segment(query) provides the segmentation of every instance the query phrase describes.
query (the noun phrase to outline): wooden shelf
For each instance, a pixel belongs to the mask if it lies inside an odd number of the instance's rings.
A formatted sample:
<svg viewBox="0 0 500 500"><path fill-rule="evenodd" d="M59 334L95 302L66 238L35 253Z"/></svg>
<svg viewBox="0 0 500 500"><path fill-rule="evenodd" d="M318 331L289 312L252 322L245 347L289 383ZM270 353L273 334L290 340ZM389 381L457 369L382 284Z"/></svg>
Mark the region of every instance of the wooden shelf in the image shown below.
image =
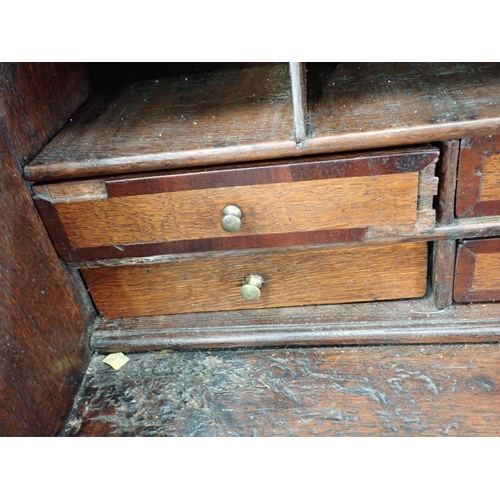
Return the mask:
<svg viewBox="0 0 500 500"><path fill-rule="evenodd" d="M497 131L500 124L500 63L308 63L307 82L307 123L300 124L301 97L304 93L305 79L299 74L300 66L283 63L224 66L220 70L130 82L120 88L95 94L33 162L24 169L27 180L37 181L155 171L175 168L201 166L397 146L485 135ZM290 68L296 76L294 83L296 89L293 94ZM306 132L304 141L296 130Z"/></svg>
<svg viewBox="0 0 500 500"><path fill-rule="evenodd" d="M242 65L235 64L233 68L133 82L109 91L100 92L91 97L67 125L25 170L27 179L34 180L93 176L199 165L254 159L262 150L264 159L269 149L279 156L287 156L296 149L290 72L288 63Z"/></svg>

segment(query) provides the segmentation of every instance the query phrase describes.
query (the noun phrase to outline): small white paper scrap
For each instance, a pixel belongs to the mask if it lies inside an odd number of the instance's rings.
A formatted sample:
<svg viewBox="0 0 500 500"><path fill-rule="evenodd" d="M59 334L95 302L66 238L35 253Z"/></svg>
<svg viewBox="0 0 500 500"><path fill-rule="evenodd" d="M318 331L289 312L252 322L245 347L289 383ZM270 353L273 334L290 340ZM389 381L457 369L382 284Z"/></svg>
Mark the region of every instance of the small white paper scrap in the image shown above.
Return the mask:
<svg viewBox="0 0 500 500"><path fill-rule="evenodd" d="M120 352L121 353L114 353L110 354L103 359L103 362L107 364L113 368L113 369L118 370L126 364L129 360L129 358L124 355L124 354Z"/></svg>

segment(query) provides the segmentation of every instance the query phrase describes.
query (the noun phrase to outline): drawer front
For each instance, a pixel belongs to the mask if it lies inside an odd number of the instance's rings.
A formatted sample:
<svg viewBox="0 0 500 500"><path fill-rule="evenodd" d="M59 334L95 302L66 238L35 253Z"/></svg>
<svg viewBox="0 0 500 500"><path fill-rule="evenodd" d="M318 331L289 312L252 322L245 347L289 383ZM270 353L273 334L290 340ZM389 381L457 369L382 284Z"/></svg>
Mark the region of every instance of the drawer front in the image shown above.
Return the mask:
<svg viewBox="0 0 500 500"><path fill-rule="evenodd" d="M500 238L493 238L485 240L475 240L465 241L459 246L455 273L454 298L457 302L475 302L500 301Z"/></svg>
<svg viewBox="0 0 500 500"><path fill-rule="evenodd" d="M485 138L467 139L461 141L458 176L456 203L456 215L461 218L500 215L500 136L490 136Z"/></svg>
<svg viewBox="0 0 500 500"><path fill-rule="evenodd" d="M371 301L422 297L426 293L427 281L427 243L406 243L401 244L378 246L326 247L307 250L291 250L243 255L233 252L211 258L196 258L164 263L82 269L83 275L95 304L102 315L109 318L136 316L164 315L191 312L214 311ZM258 300L245 300L239 293L247 275L257 274L264 279Z"/></svg>
<svg viewBox="0 0 500 500"><path fill-rule="evenodd" d="M365 154L364 156L333 158L292 163L191 172L133 179L59 184L37 188L37 204L62 258L73 261L206 251L362 240L371 234L412 234L430 229L433 225L432 197L436 189L433 165L437 159L437 149L419 148L402 152ZM241 228L236 232L227 232L221 225L224 207L236 206L242 211Z"/></svg>

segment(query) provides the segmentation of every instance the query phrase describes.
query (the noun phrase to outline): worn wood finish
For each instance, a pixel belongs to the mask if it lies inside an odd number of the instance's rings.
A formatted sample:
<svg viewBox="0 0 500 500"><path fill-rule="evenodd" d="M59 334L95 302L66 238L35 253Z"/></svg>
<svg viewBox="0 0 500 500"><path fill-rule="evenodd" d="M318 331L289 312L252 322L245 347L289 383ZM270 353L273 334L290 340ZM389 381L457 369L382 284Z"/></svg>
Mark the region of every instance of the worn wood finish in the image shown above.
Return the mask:
<svg viewBox="0 0 500 500"><path fill-rule="evenodd" d="M313 304L366 301L418 297L425 295L427 282L427 245L423 243L374 247L356 247L343 249L329 248L314 248L304 251L289 249L280 253L243 256L231 253L223 257L181 261L163 264L82 269L83 275L98 310L104 317L145 316L202 311L249 309ZM261 297L254 301L246 301L240 295L239 291L247 274L259 274L265 279Z"/></svg>
<svg viewBox="0 0 500 500"><path fill-rule="evenodd" d="M72 406L73 399L81 382L90 354L88 346L87 325L66 276L33 205L30 194L22 179L17 161L12 154L4 136L0 133L0 373L0 436L51 436L60 430ZM30 154L26 148L22 154ZM35 148L38 140L33 139Z"/></svg>
<svg viewBox="0 0 500 500"><path fill-rule="evenodd" d="M397 346L195 351L132 354L128 363L117 372L102 362L103 356L94 356L73 414L62 436L222 436L230 437L325 436L500 436L500 408L498 404L498 388L500 384L500 346L496 344L460 345Z"/></svg>
<svg viewBox="0 0 500 500"><path fill-rule="evenodd" d="M494 238L485 240L465 241L459 246L458 251L455 275L454 297L457 302L471 302L494 301L500 300L500 239Z"/></svg>
<svg viewBox="0 0 500 500"><path fill-rule="evenodd" d="M437 174L439 179L437 214L436 218L439 224L451 224L454 219L455 196L456 190L458 162L460 143L459 141L445 141L442 148L442 156L438 166L438 170Z"/></svg>
<svg viewBox="0 0 500 500"><path fill-rule="evenodd" d="M0 122L11 143L13 153L21 166L27 164L65 124L89 95L92 88L91 76L87 65L83 63L0 63Z"/></svg>
<svg viewBox="0 0 500 500"><path fill-rule="evenodd" d="M433 195L437 194L433 167L439 153L434 147L386 153L372 153L359 156L321 158L314 161L178 174L139 178L75 183L74 190L69 182L35 187L37 195L35 200L60 256L69 261L138 257L150 254L248 248L259 246L283 246L288 244L328 243L345 240L351 235L356 241L368 226L372 240L378 234L409 234L425 232L434 227ZM220 223L225 205L238 205L243 213L243 226L237 234L225 232Z"/></svg>
<svg viewBox="0 0 500 500"><path fill-rule="evenodd" d="M420 299L329 305L206 313L193 313L163 316L103 319L97 325L92 340L92 348L97 352L137 352L166 349L227 348L241 347L396 344L452 343L465 342L498 342L500 338L500 328L498 322L498 307L494 304L469 304L453 305L440 311L436 308L432 294Z"/></svg>
<svg viewBox="0 0 500 500"><path fill-rule="evenodd" d="M311 121L308 148L317 151L337 145L341 141L345 149L364 149L368 144L372 147L400 145L423 141L440 141L488 135L499 129L500 103L495 97L499 89L500 64L495 63L341 63L321 68L321 81L316 84L315 92L309 95L308 110ZM310 64L308 70L308 82L313 81L317 64Z"/></svg>
<svg viewBox="0 0 500 500"><path fill-rule="evenodd" d="M495 215L500 215L500 136L491 135L486 137L467 139L462 139L461 144L456 204L457 217L475 217Z"/></svg>
<svg viewBox="0 0 500 500"><path fill-rule="evenodd" d="M438 309L442 309L451 306L453 299L453 292L455 265L456 240L442 240L435 242L434 247L432 275L435 304Z"/></svg>
<svg viewBox="0 0 500 500"><path fill-rule="evenodd" d="M307 86L306 63L289 62L290 68L292 91L295 129L295 139L298 144L306 140L307 136Z"/></svg>
<svg viewBox="0 0 500 500"><path fill-rule="evenodd" d="M239 152L241 147L253 149L256 144L266 151L269 144L282 143L286 149L295 149L291 85L288 63L264 63L259 65L229 68L218 71L142 81L127 84L112 95L107 91L89 101L73 120L26 170L27 177L33 179L50 172L65 171L64 177L94 175L150 169L151 162L159 167L158 161L166 167L170 167L169 156L179 167L190 163L190 156L203 158L207 155L213 159L208 164L225 163L227 159L216 154L229 148ZM233 160L247 159L237 153Z"/></svg>
<svg viewBox="0 0 500 500"><path fill-rule="evenodd" d="M496 63L342 63L331 65L323 80L317 83L313 64L308 69L308 83L311 87L308 98L309 136L299 149L294 139L290 83L288 65L263 65L189 76L187 81L181 77L138 83L112 96L96 96L25 171L26 178L35 181L119 174L280 158L388 147L487 135L497 130L500 123L500 104L494 97L500 90L500 65Z"/></svg>

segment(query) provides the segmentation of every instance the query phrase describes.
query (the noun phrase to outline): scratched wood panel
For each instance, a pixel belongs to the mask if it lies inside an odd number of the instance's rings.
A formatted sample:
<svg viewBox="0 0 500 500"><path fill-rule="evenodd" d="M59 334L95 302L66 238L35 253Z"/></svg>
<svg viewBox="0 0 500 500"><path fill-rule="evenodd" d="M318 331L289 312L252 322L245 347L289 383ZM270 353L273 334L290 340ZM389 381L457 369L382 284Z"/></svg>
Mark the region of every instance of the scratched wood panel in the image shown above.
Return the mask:
<svg viewBox="0 0 500 500"><path fill-rule="evenodd" d="M471 217L492 216L500 214L500 136L495 135L484 137L463 139L461 143L457 184L456 213L458 217Z"/></svg>
<svg viewBox="0 0 500 500"><path fill-rule="evenodd" d="M209 238L232 237L234 233L225 232L221 226L222 211L226 205L237 205L243 213L241 229L237 235L289 233L296 231L309 231L341 228L414 224L416 220L419 173L408 173L369 177L323 180L250 186L241 186L114 198L108 199L56 204L55 209L72 247L78 248L106 246L163 241L172 241Z"/></svg>
<svg viewBox="0 0 500 500"><path fill-rule="evenodd" d="M459 302L472 302L495 301L500 300L500 239L496 238L465 241L459 246L455 273L454 296L455 300Z"/></svg>
<svg viewBox="0 0 500 500"><path fill-rule="evenodd" d="M62 435L69 436L228 436L261 436L500 436L500 406L497 401L500 382L500 345L482 344L308 348L277 348L273 349L162 351L154 353L128 354L130 361L117 372L104 363L101 354L93 358L73 413Z"/></svg>
<svg viewBox="0 0 500 500"><path fill-rule="evenodd" d="M425 295L427 287L427 243L410 243L406 244L375 247L333 248L314 248L304 251L290 250L275 254L264 254L239 256L234 251L223 257L199 259L152 265L125 266L82 269L82 273L97 308L104 317L147 316L205 311L264 308L316 304L369 301L419 297ZM261 275L264 279L261 297L254 301L246 301L239 294L245 276L252 273Z"/></svg>

